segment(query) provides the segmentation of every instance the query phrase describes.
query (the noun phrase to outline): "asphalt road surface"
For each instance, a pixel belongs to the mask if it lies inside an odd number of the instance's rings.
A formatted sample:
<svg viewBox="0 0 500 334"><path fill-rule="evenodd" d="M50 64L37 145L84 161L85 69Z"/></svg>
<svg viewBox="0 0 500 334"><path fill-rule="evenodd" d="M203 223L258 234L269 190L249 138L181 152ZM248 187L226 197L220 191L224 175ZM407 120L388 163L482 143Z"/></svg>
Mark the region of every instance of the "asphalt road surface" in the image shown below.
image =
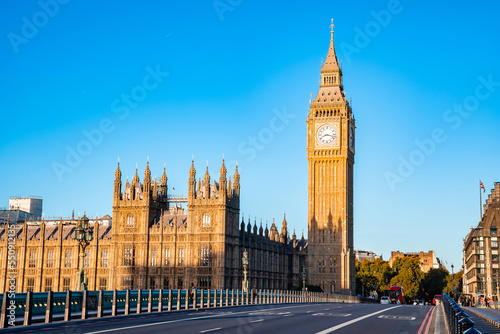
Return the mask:
<svg viewBox="0 0 500 334"><path fill-rule="evenodd" d="M80 321L64 322L45 325L36 325L15 328L16 333L58 333L73 334L124 333L205 333L216 334L229 333L246 334L269 333L276 334L283 333L292 334L317 333L321 334L332 333L373 333L424 334L428 333L434 308L426 306L399 305L359 304L327 303L263 305L179 311L181 312L141 314L125 316L109 317Z"/></svg>

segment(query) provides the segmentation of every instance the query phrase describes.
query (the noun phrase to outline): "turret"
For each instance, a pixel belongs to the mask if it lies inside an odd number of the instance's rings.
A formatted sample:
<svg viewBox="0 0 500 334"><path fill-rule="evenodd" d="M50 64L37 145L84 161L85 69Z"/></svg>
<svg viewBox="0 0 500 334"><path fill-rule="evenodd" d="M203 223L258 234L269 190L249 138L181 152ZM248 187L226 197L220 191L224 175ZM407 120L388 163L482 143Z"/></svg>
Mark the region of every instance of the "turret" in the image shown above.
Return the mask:
<svg viewBox="0 0 500 334"><path fill-rule="evenodd" d="M205 198L210 198L210 177L208 169L208 164L207 162L206 172L204 178L205 194Z"/></svg>
<svg viewBox="0 0 500 334"><path fill-rule="evenodd" d="M250 235L251 231L251 227L250 216L248 219L247 230L247 231Z"/></svg>
<svg viewBox="0 0 500 334"><path fill-rule="evenodd" d="M287 227L286 214L284 214L284 218L282 224L282 229L280 239L281 243L282 243L286 244L288 240L287 241L288 237L287 232Z"/></svg>
<svg viewBox="0 0 500 334"><path fill-rule="evenodd" d="M188 196L190 199L194 199L196 196L196 171L194 165L194 159L192 159L192 163L189 171L188 192Z"/></svg>
<svg viewBox="0 0 500 334"><path fill-rule="evenodd" d="M262 236L263 236L263 232L262 221L261 219L259 230L259 235Z"/></svg>
<svg viewBox="0 0 500 334"><path fill-rule="evenodd" d="M151 187L151 172L149 166L149 161L147 161L147 165L144 174L143 191L146 196L146 198L149 198Z"/></svg>
<svg viewBox="0 0 500 334"><path fill-rule="evenodd" d="M220 170L219 187L219 196L225 203L225 200L227 196L227 192L225 191L227 186L227 177L226 179L227 170L225 166L224 160L223 158L222 165Z"/></svg>
<svg viewBox="0 0 500 334"><path fill-rule="evenodd" d="M121 193L121 184L122 186L121 179L121 174L120 165L118 161L116 172L115 170L114 190L114 198L116 199L120 199Z"/></svg>
<svg viewBox="0 0 500 334"><path fill-rule="evenodd" d="M293 248L296 248L297 243L295 230L295 228L292 236L293 244Z"/></svg>
<svg viewBox="0 0 500 334"><path fill-rule="evenodd" d="M168 187L167 186L167 181L166 168L164 164L164 168L160 183L160 196L164 198L168 197L167 196Z"/></svg>
<svg viewBox="0 0 500 334"><path fill-rule="evenodd" d="M239 197L240 195L240 176L238 170L238 165L236 165L235 172L233 178L234 181L233 186L233 193L234 195Z"/></svg>

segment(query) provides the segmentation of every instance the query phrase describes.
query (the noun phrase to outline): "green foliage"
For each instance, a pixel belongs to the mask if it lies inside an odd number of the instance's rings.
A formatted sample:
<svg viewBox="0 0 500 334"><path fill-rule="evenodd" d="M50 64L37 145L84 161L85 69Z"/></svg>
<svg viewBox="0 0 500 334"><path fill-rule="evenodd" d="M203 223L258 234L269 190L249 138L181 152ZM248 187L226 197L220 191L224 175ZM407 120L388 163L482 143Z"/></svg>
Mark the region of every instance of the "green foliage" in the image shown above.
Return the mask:
<svg viewBox="0 0 500 334"><path fill-rule="evenodd" d="M374 261L370 261L365 259L362 263L356 260L356 275L357 283L360 287L362 284L365 288L365 293L375 288L380 297L383 295L383 291L389 289L390 285L390 281L394 274L392 270L387 262L380 259L375 259Z"/></svg>
<svg viewBox="0 0 500 334"><path fill-rule="evenodd" d="M445 293L453 297L453 298L457 298L460 293L462 290L463 280L462 282L463 271L460 271L451 276L451 274L446 277L446 286L443 291Z"/></svg>
<svg viewBox="0 0 500 334"><path fill-rule="evenodd" d="M423 295L427 300L431 300L435 294L440 294L443 292L448 293L444 290L448 282L447 281L448 271L445 269L438 268L440 269L430 269L428 273L425 276L421 283L422 287L422 292L423 294L427 293L427 295Z"/></svg>
<svg viewBox="0 0 500 334"><path fill-rule="evenodd" d="M403 287L406 299L411 300L416 298L420 295L421 289L421 282L424 277L424 274L420 268L420 261L419 257L415 256L407 256L409 257L397 258L393 263L393 270L395 270L396 274L391 280L391 285L398 285Z"/></svg>

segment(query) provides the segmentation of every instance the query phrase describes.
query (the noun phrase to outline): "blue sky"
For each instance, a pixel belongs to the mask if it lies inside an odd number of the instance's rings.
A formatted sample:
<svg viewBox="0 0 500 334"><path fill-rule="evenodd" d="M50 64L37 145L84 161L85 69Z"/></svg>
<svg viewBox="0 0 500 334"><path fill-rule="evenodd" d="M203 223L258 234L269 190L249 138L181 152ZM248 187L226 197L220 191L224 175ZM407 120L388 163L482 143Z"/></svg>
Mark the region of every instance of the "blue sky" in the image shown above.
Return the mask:
<svg viewBox="0 0 500 334"><path fill-rule="evenodd" d="M94 215L111 214L114 171L119 156L124 178L133 176L137 162L141 180L148 155L153 176L160 176L165 162L170 185L179 195L187 192L188 169L193 155L199 176L203 176L207 160L212 177L218 177L223 153L231 176L238 160L242 186L241 209L245 217L271 224L273 217L281 224L284 211L291 230L307 232L307 193L306 118L310 95L318 90L320 65L328 51L330 18L334 17L336 53L343 64L345 90L352 101L357 127L355 170L355 248L375 251L387 260L391 250L409 251L432 250L450 266L461 267L462 238L479 221L479 178L490 191L498 176L500 138L498 138L500 86L498 3L455 1L453 7L431 1L290 1L177 1L109 2L65 0L18 1L8 0L1 3L0 40L2 127L0 134L0 206L7 206L9 196L43 195L45 216L70 216L72 211ZM279 131L267 131L276 116L282 122ZM253 149L252 138L261 138Z"/></svg>

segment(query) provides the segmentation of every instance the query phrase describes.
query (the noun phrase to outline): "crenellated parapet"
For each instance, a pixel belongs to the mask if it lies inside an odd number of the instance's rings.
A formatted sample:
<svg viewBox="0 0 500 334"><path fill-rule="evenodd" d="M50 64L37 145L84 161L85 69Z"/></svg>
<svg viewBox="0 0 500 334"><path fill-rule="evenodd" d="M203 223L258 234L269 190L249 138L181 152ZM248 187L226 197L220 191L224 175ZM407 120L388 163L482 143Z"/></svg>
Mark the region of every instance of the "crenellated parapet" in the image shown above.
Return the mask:
<svg viewBox="0 0 500 334"><path fill-rule="evenodd" d="M496 208L500 207L500 182L495 182L494 185L494 189L492 189L490 194L489 194L487 199L484 205L484 213L486 216L487 211L492 207L496 207Z"/></svg>

